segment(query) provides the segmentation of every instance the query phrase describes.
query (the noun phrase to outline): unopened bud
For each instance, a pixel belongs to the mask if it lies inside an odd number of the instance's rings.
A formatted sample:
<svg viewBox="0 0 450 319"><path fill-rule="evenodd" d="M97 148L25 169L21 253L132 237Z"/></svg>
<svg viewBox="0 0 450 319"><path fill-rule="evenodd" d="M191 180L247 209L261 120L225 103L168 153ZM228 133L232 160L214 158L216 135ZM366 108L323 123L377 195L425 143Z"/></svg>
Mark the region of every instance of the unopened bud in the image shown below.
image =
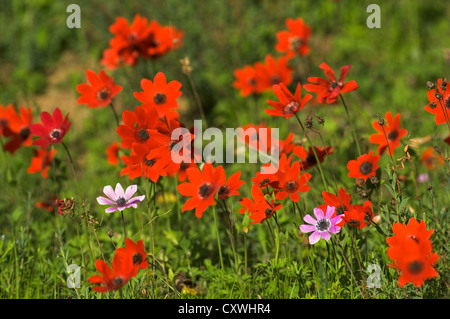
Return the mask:
<svg viewBox="0 0 450 319"><path fill-rule="evenodd" d="M435 83L430 81L427 81L426 86L427 84L428 89L433 89L435 87Z"/></svg>

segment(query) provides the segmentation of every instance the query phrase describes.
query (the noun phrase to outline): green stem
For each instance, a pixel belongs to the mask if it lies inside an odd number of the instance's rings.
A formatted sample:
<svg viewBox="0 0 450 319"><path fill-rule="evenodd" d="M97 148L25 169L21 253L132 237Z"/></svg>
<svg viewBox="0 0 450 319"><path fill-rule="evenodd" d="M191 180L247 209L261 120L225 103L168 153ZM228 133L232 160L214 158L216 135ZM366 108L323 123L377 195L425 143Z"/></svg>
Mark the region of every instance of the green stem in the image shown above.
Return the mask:
<svg viewBox="0 0 450 319"><path fill-rule="evenodd" d="M114 114L116 121L117 126L121 125L120 124L120 121L117 113L114 107L112 102L111 101L110 106Z"/></svg>
<svg viewBox="0 0 450 319"><path fill-rule="evenodd" d="M306 133L306 130L303 125L300 119L296 113L294 113L301 128L305 137L307 138L309 145L310 143L311 148L313 151L317 164L324 186L325 189L328 189L327 186L326 180L325 180L320 162L319 158L316 153L315 148L311 141L309 137Z"/></svg>
<svg viewBox="0 0 450 319"><path fill-rule="evenodd" d="M219 226L218 222L217 213L215 209L216 208L213 208L214 212L214 218L216 226L217 240L218 244L219 254L221 267L222 271L224 269L223 262L221 246L220 239Z"/></svg>
<svg viewBox="0 0 450 319"><path fill-rule="evenodd" d="M343 98L342 94L339 94L340 98L343 104L347 115L348 121L350 125L352 131L356 144L359 155L360 156L362 155L361 150L359 145L359 141L358 137L354 128L353 122L351 120L348 108Z"/></svg>

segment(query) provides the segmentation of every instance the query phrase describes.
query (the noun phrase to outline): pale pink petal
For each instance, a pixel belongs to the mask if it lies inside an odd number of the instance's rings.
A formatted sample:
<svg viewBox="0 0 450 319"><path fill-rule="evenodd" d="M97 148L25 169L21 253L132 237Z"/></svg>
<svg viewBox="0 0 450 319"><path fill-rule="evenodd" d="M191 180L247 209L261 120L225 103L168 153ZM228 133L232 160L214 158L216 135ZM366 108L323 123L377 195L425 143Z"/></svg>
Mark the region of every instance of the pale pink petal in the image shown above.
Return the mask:
<svg viewBox="0 0 450 319"><path fill-rule="evenodd" d="M98 197L97 198L97 202L101 205L116 205L116 203L110 199L100 196Z"/></svg>
<svg viewBox="0 0 450 319"><path fill-rule="evenodd" d="M137 185L131 185L128 187L127 188L125 192L125 200L130 200L130 198L134 195L137 190Z"/></svg>
<svg viewBox="0 0 450 319"><path fill-rule="evenodd" d="M116 206L110 206L112 207L108 207L105 211L107 213L111 213L117 211L118 207Z"/></svg>
<svg viewBox="0 0 450 319"><path fill-rule="evenodd" d="M315 216L318 221L324 218L325 217L323 212L322 210L318 208L314 208L314 214Z"/></svg>
<svg viewBox="0 0 450 319"><path fill-rule="evenodd" d="M121 184L119 183L117 183L115 189L115 193L118 199L119 198L121 197L124 198L125 194L124 195L124 190Z"/></svg>
<svg viewBox="0 0 450 319"><path fill-rule="evenodd" d="M331 236L330 235L328 232L322 232L321 235L321 237L327 241L329 240Z"/></svg>
<svg viewBox="0 0 450 319"><path fill-rule="evenodd" d="M306 214L303 219L303 220L309 224L314 225L318 224L317 223L317 220L312 217L311 215L307 214Z"/></svg>
<svg viewBox="0 0 450 319"><path fill-rule="evenodd" d="M117 200L117 197L113 189L110 185L108 185L103 188L103 193L109 197L110 199L114 201Z"/></svg>
<svg viewBox="0 0 450 319"><path fill-rule="evenodd" d="M312 245L316 243L320 240L321 236L321 234L317 231L313 232L309 237L309 243Z"/></svg>
<svg viewBox="0 0 450 319"><path fill-rule="evenodd" d="M333 206L327 206L326 215L325 217L328 219L331 219L332 216L335 211L335 207Z"/></svg>
<svg viewBox="0 0 450 319"><path fill-rule="evenodd" d="M315 226L311 225L309 225L303 224L302 226L301 224L299 228L302 233L308 233L316 230Z"/></svg>

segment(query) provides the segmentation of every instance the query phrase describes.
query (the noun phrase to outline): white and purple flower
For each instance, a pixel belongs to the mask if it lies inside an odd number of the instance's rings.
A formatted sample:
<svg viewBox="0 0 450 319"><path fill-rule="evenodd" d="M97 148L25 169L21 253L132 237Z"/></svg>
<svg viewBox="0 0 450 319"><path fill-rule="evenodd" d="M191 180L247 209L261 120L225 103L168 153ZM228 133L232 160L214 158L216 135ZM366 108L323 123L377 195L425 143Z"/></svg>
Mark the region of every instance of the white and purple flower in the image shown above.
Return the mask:
<svg viewBox="0 0 450 319"><path fill-rule="evenodd" d="M338 216L332 217L335 211L335 206L327 206L326 214L320 209L315 207L314 211L315 219L307 213L303 220L309 224L300 225L299 229L302 233L306 233L313 232L309 237L309 243L312 245L318 242L322 238L327 241L331 238L330 233L335 234L339 232L341 227L335 225L342 220L343 214Z"/></svg>
<svg viewBox="0 0 450 319"><path fill-rule="evenodd" d="M137 208L137 204L145 199L145 195L135 197L131 197L137 192L137 185L132 185L128 187L125 192L120 183L117 183L114 191L112 186L108 185L103 188L103 192L108 198L101 196L97 197L97 202L101 205L111 205L111 207L106 208L105 213L111 213L117 211L117 210L122 211L125 209L130 207Z"/></svg>

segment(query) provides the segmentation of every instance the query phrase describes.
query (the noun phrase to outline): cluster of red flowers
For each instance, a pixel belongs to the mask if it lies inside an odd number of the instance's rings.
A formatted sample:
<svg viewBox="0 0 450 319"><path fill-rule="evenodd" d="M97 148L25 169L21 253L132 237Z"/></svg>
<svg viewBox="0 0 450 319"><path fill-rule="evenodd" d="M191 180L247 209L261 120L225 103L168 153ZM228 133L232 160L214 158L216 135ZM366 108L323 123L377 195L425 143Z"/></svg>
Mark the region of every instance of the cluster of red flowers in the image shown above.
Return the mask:
<svg viewBox="0 0 450 319"><path fill-rule="evenodd" d="M7 143L3 145L4 150L13 154L22 146L28 147L32 146L38 146L38 149L33 149L33 157L30 165L26 171L31 174L40 172L43 178L48 178L48 170L53 158L56 153L55 149L48 150L49 145L57 144L61 142L64 136L70 128L71 123L69 122L68 117L64 118L58 107L51 116L48 112L41 112L41 118L42 124L37 124L33 123L33 117L31 108L20 107L18 113L13 105L4 106L0 104L0 136L5 137L9 139ZM34 140L33 137L41 137Z"/></svg>
<svg viewBox="0 0 450 319"><path fill-rule="evenodd" d="M239 195L238 189L246 182L240 180L241 171L239 171L233 174L227 179L223 166L217 166L215 169L209 161L203 165L202 172L197 166L193 166L186 169L186 172L188 181L178 185L177 189L180 194L189 198L182 207L182 212L189 210L195 209L195 214L199 219L208 206L215 205L216 198L216 194L221 200L225 200L229 197Z"/></svg>
<svg viewBox="0 0 450 319"><path fill-rule="evenodd" d="M110 47L103 52L103 56L101 63L109 69L114 69L123 65L135 65L140 57L155 59L160 57L170 51L179 47L183 38L184 33L171 26L163 26L154 20L148 21L147 18L136 15L131 24L123 17L118 17L115 23L109 27L109 31L115 36L109 41Z"/></svg>
<svg viewBox="0 0 450 319"><path fill-rule="evenodd" d="M126 237L125 242L126 247L116 249L112 264L112 270L110 267L104 260L98 260L94 263L96 268L101 275L94 275L89 278L89 282L96 284L98 285L92 288L95 291L103 293L106 292L120 289L129 282L129 280L137 275L139 269L146 269L149 264L147 260L147 254L144 248L143 240L141 240L136 243L132 240Z"/></svg>
<svg viewBox="0 0 450 319"><path fill-rule="evenodd" d="M372 203L369 201L365 201L363 205L351 204L351 194L347 193L343 187L338 190L338 194L335 195L331 193L323 191L322 196L325 204L319 206L320 209L326 209L327 206L335 206L335 214L338 215L344 214L341 222L336 225L342 227L346 224L352 228L357 228L362 229L366 227L372 220L374 216L372 209Z"/></svg>
<svg viewBox="0 0 450 319"><path fill-rule="evenodd" d="M134 96L143 104L134 108L134 112L126 110L122 113L123 124L118 126L117 133L122 138L121 147L131 151L129 155L122 155L121 159L127 166L121 170L121 176L126 175L131 179L142 176L147 177L155 183L161 176L172 176L176 173L183 175L186 168L195 165L194 161L181 163L172 162L172 150L175 145L182 143L186 146L191 143L194 136L190 134L183 134L176 140L172 140L172 132L184 126L178 120L179 116L176 110L178 106L177 99L181 94L181 83L177 81L167 82L164 74L160 72L155 75L153 81L144 78L141 83L144 92L135 92ZM179 151L180 156L190 156Z"/></svg>
<svg viewBox="0 0 450 319"><path fill-rule="evenodd" d="M428 230L424 221L418 222L414 217L409 220L408 225L394 222L393 229L394 236L385 239L389 245L387 254L393 262L391 266L402 272L397 281L401 288L408 283L413 283L416 287L421 286L426 279L437 277L438 273L433 266L439 259L438 254L432 252L432 245L430 238L434 230L432 229Z"/></svg>
<svg viewBox="0 0 450 319"><path fill-rule="evenodd" d="M269 54L265 57L264 62L255 62L254 65L247 65L240 69L235 70L234 73L236 79L233 84L234 88L239 89L241 95L245 97L254 94L259 94L272 88L272 85L283 83L284 85L288 85L292 83L292 77L293 69L288 65L290 58L285 56L276 58Z"/></svg>

